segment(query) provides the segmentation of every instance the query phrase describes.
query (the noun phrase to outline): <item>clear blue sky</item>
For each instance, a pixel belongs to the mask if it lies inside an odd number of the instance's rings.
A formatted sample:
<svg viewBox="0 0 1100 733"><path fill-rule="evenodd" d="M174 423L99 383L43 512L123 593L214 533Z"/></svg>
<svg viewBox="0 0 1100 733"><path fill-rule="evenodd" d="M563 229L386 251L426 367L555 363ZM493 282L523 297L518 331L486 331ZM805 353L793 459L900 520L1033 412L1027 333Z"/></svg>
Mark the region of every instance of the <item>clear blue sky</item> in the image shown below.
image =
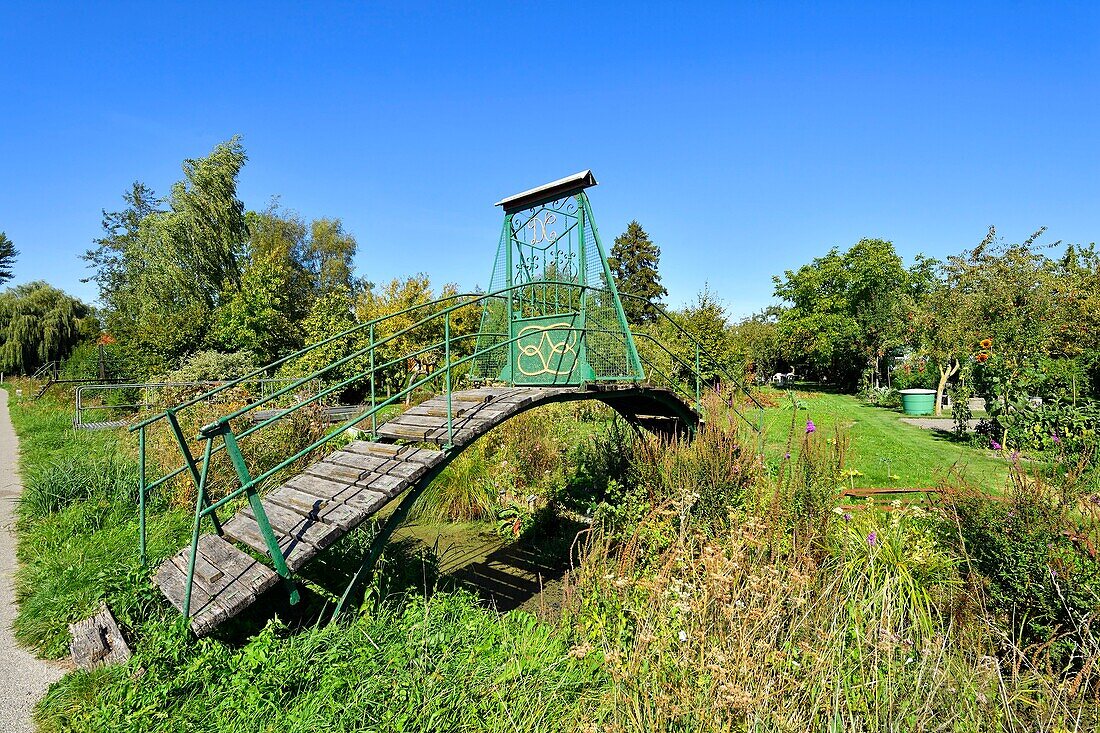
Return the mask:
<svg viewBox="0 0 1100 733"><path fill-rule="evenodd" d="M151 3L61 5L7 2L0 6L0 226L22 251L16 282L42 278L91 300L95 294L79 256L99 232L101 208L118 208L121 193L136 179L163 193L180 175L180 162L239 132L251 159L240 179L240 194L249 208L262 208L273 195L305 217L340 216L360 243L359 272L375 282L420 270L466 288L486 283L499 228L498 198L589 167L601 183L590 195L605 246L636 217L662 248L662 269L672 305L684 303L708 282L737 316L771 303L771 275L869 235L892 239L906 259L920 251L938 257L978 243L991 223L1013 242L1046 224L1053 238L1083 242L1100 239L1100 11L1097 3L758 3L650 6L584 3L292 4Z"/></svg>

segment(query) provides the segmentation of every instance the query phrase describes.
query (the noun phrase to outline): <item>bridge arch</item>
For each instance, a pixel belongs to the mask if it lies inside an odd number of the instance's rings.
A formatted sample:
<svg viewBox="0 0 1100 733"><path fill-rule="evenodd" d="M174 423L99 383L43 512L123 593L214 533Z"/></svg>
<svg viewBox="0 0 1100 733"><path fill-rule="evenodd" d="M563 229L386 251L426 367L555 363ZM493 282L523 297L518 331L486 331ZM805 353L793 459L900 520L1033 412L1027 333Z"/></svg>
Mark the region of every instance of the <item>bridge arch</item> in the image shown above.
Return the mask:
<svg viewBox="0 0 1100 733"><path fill-rule="evenodd" d="M693 434L702 419L703 361L732 388L741 388L738 380L725 373L696 337L658 306L647 305L656 317L674 326L675 344L629 328L585 192L596 180L588 171L500 201L506 215L489 292L455 295L364 322L131 426L139 438L139 551L145 560L145 497L150 490L177 478L191 479L197 491L191 544L159 565L155 582L200 635L243 611L277 583L284 583L293 605L299 599L294 575L310 561L392 501L396 503L337 605L337 614L422 491L454 457L490 429L527 410L553 402L596 400L607 404L638 429L664 435ZM340 393L350 385L361 385L370 402L336 412L339 423L321 438L267 465L249 464L240 443L303 408ZM280 372L303 374L290 384L221 415L189 440L180 419L197 405L214 403L227 392ZM183 463L155 478L146 475L146 433L165 425L179 447ZM378 394L378 373L422 357L434 367L394 393ZM208 469L213 455L223 451L230 457L240 486L217 498L207 496ZM388 413L417 390L434 389L436 396L393 417ZM480 307L481 315L477 332L454 331L461 310ZM427 344L395 356L396 346L412 335ZM331 349L342 355L319 367L310 366ZM350 427L364 432L367 438L344 445ZM317 381L327 385L304 398L297 391ZM224 524L217 513L239 508ZM290 477L301 462L325 454ZM455 389L460 374L473 388ZM207 519L214 532L202 532ZM279 485L261 495L262 486Z"/></svg>

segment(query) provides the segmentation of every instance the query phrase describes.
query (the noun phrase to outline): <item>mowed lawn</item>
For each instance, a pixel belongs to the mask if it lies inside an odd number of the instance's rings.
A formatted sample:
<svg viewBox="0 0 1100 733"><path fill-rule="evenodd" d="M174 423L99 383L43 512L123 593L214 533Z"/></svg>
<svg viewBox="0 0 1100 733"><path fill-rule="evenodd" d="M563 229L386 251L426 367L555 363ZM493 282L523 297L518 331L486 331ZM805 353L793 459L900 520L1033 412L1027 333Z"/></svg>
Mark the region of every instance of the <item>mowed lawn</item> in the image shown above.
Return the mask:
<svg viewBox="0 0 1100 733"><path fill-rule="evenodd" d="M804 438L807 420L812 419L819 434L826 439L833 438L838 429L851 442L846 466L863 474L850 478L855 487L934 487L953 468L971 483L998 492L1005 486L1008 474L1007 460L992 451L976 448L954 441L951 436L935 430L925 430L901 421L902 415L899 411L868 405L855 396L824 391L810 391L796 389L793 394L799 407L794 413L795 446ZM792 427L792 404L788 392L769 390L768 396L780 404L765 410L764 423L769 455L785 451Z"/></svg>

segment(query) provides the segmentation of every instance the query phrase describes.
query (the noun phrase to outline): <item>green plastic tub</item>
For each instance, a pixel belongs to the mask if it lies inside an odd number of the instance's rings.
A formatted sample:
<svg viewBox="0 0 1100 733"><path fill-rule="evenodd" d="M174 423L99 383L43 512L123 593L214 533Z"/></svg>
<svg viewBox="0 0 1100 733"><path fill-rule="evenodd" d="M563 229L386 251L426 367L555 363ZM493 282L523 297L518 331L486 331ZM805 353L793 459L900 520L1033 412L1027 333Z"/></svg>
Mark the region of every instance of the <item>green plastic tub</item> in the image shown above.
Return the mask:
<svg viewBox="0 0 1100 733"><path fill-rule="evenodd" d="M913 388L899 391L903 412L908 415L929 415L934 413L936 391L930 389Z"/></svg>

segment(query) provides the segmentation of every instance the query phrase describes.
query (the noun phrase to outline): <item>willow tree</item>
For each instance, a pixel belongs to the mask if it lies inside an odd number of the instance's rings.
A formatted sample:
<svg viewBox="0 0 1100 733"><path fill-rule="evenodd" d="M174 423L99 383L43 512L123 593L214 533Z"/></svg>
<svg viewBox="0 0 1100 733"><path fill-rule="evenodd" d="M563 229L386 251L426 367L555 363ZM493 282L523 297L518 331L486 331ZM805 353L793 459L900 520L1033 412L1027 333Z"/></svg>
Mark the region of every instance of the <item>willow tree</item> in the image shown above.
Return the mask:
<svg viewBox="0 0 1100 733"><path fill-rule="evenodd" d="M123 212L104 214L105 235L85 257L97 271L93 278L99 286L109 331L147 372L158 373L172 367L180 358L201 348L209 340L217 307L241 287L241 260L249 236L243 205L237 195L237 177L247 158L237 137L216 146L206 157L183 161L184 179L175 184L166 199L159 199L148 189L137 183L126 198L129 207Z"/></svg>
<svg viewBox="0 0 1100 733"><path fill-rule="evenodd" d="M36 281L7 289L0 296L0 371L29 374L47 362L64 359L80 341L94 336L98 325L88 305L43 281Z"/></svg>

